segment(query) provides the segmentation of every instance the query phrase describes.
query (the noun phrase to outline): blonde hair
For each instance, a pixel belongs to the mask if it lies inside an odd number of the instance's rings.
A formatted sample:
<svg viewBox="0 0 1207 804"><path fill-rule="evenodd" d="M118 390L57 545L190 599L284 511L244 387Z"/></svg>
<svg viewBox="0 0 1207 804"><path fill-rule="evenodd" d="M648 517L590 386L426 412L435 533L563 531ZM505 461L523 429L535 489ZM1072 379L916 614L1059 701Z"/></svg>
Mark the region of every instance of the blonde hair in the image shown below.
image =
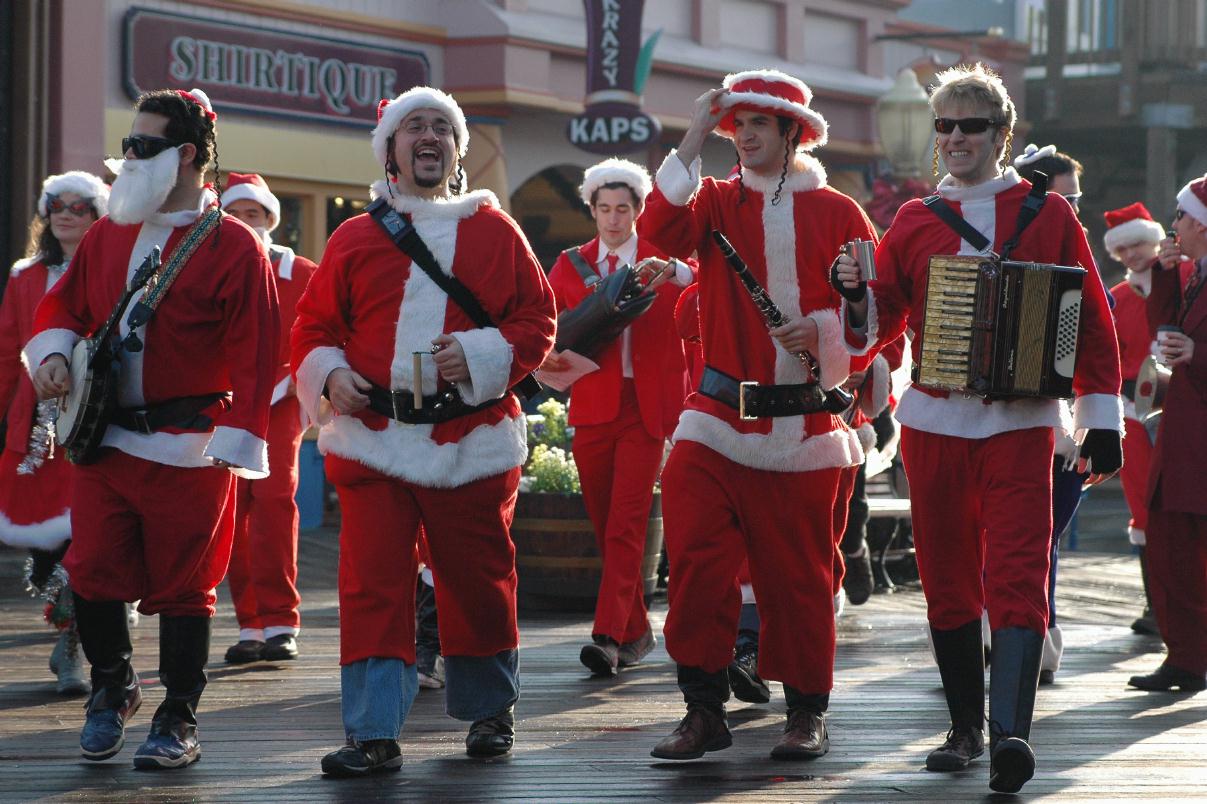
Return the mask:
<svg viewBox="0 0 1207 804"><path fill-rule="evenodd" d="M937 117L939 107L949 104L962 104L989 108L989 117L1007 133L999 163L1003 169L1009 167L1014 126L1017 119L1016 109L999 74L983 63L978 62L971 66L961 65L942 71L936 75L929 102ZM936 136L933 169L938 176L938 140Z"/></svg>

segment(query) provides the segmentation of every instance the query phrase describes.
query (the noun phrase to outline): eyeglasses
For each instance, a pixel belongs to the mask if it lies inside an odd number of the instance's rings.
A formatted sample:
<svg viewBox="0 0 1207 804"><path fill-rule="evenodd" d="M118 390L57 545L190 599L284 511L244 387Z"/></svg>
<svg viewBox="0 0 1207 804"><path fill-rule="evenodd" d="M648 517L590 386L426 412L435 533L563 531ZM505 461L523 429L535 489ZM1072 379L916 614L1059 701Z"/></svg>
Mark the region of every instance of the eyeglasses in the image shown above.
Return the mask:
<svg viewBox="0 0 1207 804"><path fill-rule="evenodd" d="M956 119L941 117L934 119L934 125L936 132L944 134L951 134L957 126L965 134L979 134L984 132L990 127L1001 127L1004 123L990 118L974 117Z"/></svg>
<svg viewBox="0 0 1207 804"><path fill-rule="evenodd" d="M181 144L165 138L146 135L133 135L122 139L121 146L123 155L132 151L135 159L146 159L151 158L168 149Z"/></svg>
<svg viewBox="0 0 1207 804"><path fill-rule="evenodd" d="M77 217L83 217L93 212L93 207L90 200L78 200L68 204L56 195L48 194L47 197L46 207L49 215L67 211Z"/></svg>
<svg viewBox="0 0 1207 804"><path fill-rule="evenodd" d="M430 128L435 135L439 137L449 136L453 132L453 128L452 124L444 120L438 120L430 123L417 119L405 122L402 128L407 134L414 135L422 134L426 129Z"/></svg>

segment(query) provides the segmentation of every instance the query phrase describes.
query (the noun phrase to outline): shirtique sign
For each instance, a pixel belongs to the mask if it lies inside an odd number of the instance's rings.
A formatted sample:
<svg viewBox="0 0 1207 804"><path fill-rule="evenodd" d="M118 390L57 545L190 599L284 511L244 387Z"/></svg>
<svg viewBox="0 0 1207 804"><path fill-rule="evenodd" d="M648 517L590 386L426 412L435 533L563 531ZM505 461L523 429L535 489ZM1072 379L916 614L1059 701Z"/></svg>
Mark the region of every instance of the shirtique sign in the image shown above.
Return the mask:
<svg viewBox="0 0 1207 804"><path fill-rule="evenodd" d="M377 102L429 81L427 57L418 52L223 22L132 7L125 16L123 35L123 77L126 90L133 99L143 92L163 88L205 90L217 111L227 110L365 126L375 123Z"/></svg>

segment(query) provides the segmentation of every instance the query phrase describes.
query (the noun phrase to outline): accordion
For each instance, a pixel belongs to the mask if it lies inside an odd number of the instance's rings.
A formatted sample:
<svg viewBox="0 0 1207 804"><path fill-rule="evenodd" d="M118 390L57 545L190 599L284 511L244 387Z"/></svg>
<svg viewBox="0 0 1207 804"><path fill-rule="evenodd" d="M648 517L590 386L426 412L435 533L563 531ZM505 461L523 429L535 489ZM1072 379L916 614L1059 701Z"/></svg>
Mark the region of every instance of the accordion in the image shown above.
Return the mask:
<svg viewBox="0 0 1207 804"><path fill-rule="evenodd" d="M968 393L991 398L1012 397L1071 398L1083 284L1086 272L1083 268L1001 260L992 257L936 255L930 258L919 359L914 371L914 382L923 387Z"/></svg>

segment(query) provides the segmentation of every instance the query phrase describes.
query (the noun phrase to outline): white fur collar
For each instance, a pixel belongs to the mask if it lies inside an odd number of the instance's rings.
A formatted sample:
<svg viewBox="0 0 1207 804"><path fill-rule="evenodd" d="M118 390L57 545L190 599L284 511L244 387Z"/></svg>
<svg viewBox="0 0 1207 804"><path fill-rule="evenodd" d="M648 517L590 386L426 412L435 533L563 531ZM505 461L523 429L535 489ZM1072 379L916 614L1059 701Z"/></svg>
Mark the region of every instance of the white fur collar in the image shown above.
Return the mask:
<svg viewBox="0 0 1207 804"><path fill-rule="evenodd" d="M827 174L821 163L814 156L801 152L796 154L795 164L796 170L789 172L783 184L782 192L803 192L819 189L827 184ZM779 185L780 177L778 170L773 176L764 176L750 171L742 170L742 182L746 188L765 194L774 194Z"/></svg>
<svg viewBox="0 0 1207 804"><path fill-rule="evenodd" d="M946 200L960 202L985 200L1020 183L1022 179L1014 168L1010 167L994 178L973 186L965 186L960 184L949 174L944 177L937 186L937 190Z"/></svg>
<svg viewBox="0 0 1207 804"><path fill-rule="evenodd" d="M15 262L10 269L9 276L10 280L24 270L40 262L42 258L41 252L31 257L21 259Z"/></svg>
<svg viewBox="0 0 1207 804"><path fill-rule="evenodd" d="M415 196L403 195L396 191L392 193L387 189L386 181L382 179L374 182L370 187L370 197L374 200L380 197L387 197L391 206L398 212L428 218L441 218L462 219L470 216L483 206L500 207L496 194L489 190L476 190L449 198L435 199L426 199Z"/></svg>
<svg viewBox="0 0 1207 804"><path fill-rule="evenodd" d="M1147 298L1151 291L1152 281L1152 269L1150 269L1139 273L1128 271L1126 275L1126 280L1133 290L1142 298Z"/></svg>
<svg viewBox="0 0 1207 804"><path fill-rule="evenodd" d="M163 226L174 228L190 225L200 218L210 206L218 200L215 192L207 186L203 191L194 209L189 209L151 213L144 222L154 226Z"/></svg>

